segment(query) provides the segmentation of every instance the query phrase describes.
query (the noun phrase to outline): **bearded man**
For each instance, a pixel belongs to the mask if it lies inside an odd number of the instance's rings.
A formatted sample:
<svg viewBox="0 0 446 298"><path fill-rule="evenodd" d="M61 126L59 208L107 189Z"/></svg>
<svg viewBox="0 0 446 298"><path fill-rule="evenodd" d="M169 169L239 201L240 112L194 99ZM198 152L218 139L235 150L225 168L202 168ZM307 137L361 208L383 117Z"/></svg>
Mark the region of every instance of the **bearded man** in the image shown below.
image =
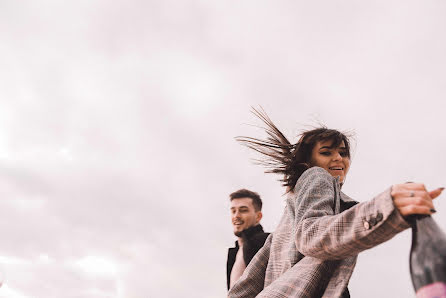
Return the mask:
<svg viewBox="0 0 446 298"><path fill-rule="evenodd" d="M228 252L227 267L227 288L230 289L241 276L251 260L264 243L269 234L264 232L260 222L262 215L262 201L259 195L255 192L245 189L241 189L230 194L230 208L233 231L237 239L233 248L229 248Z"/></svg>

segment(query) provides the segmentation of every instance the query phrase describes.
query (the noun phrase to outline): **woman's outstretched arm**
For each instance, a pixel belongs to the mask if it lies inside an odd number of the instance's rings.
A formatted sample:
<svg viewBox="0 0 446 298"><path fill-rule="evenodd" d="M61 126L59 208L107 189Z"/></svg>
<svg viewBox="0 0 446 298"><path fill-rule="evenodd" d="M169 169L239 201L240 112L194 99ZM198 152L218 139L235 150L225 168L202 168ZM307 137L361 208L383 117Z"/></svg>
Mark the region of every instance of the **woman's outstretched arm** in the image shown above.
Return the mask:
<svg viewBox="0 0 446 298"><path fill-rule="evenodd" d="M361 203L339 214L334 214L335 197L340 195L336 179L322 168L314 167L305 172L298 183L293 198L294 202L288 202L294 204L295 220L295 240L297 250L303 254L321 259L341 259L355 255L364 250L375 246L390 239L410 226L402 215L408 215L416 213L430 213L432 208L431 196L437 196L442 192L437 190L431 193L423 192L421 185L416 186L412 185L409 187L418 189L407 191L403 185L394 185L394 191L390 188L369 201Z"/></svg>

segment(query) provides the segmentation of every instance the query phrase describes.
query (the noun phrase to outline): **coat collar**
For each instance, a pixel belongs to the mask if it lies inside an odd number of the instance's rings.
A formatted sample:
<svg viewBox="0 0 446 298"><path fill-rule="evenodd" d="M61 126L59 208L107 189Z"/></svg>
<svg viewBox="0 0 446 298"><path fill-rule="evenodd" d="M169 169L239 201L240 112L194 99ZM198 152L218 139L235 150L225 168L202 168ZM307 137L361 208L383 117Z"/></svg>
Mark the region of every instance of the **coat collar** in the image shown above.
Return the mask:
<svg viewBox="0 0 446 298"><path fill-rule="evenodd" d="M259 233L264 233L263 226L262 228L261 224L258 224L242 231L241 233L241 237L244 239L249 239L253 237L255 235ZM238 241L235 241L236 247L238 247Z"/></svg>
<svg viewBox="0 0 446 298"><path fill-rule="evenodd" d="M259 224L256 225L247 229L243 231L242 232L242 237L245 238L249 239L250 238L254 235L259 233L263 233L263 227Z"/></svg>

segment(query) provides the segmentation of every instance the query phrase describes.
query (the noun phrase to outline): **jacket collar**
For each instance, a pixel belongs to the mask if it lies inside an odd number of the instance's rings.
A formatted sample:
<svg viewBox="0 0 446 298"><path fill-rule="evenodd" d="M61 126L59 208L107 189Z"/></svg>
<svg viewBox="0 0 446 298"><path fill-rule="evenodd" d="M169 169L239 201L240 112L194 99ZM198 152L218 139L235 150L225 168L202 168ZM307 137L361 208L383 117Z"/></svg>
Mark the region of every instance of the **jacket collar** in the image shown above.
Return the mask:
<svg viewBox="0 0 446 298"><path fill-rule="evenodd" d="M250 238L254 235L259 233L263 233L263 227L259 224L256 225L251 227L243 231L242 232L242 237L249 239Z"/></svg>
<svg viewBox="0 0 446 298"><path fill-rule="evenodd" d="M241 237L244 239L249 239L255 235L259 233L264 233L263 226L262 228L261 224L257 224L257 225L251 227L241 232ZM236 247L238 247L238 241L235 241Z"/></svg>

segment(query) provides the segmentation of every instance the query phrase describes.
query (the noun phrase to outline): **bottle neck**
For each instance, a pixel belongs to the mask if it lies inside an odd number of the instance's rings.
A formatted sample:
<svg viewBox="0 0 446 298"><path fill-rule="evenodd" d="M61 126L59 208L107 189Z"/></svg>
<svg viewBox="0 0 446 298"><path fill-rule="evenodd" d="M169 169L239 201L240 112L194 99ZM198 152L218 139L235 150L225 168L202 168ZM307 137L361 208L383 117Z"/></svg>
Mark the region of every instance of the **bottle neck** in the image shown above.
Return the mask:
<svg viewBox="0 0 446 298"><path fill-rule="evenodd" d="M420 215L412 215L410 216L406 219L408 223L413 227L411 228L415 228L415 229L426 222L428 222L432 220L432 217L429 215L422 215L418 214Z"/></svg>
<svg viewBox="0 0 446 298"><path fill-rule="evenodd" d="M444 235L444 233L434 220L430 215L417 215L413 220L411 224L412 224L412 226L413 236L420 239L425 238L431 238L433 234L434 235Z"/></svg>

